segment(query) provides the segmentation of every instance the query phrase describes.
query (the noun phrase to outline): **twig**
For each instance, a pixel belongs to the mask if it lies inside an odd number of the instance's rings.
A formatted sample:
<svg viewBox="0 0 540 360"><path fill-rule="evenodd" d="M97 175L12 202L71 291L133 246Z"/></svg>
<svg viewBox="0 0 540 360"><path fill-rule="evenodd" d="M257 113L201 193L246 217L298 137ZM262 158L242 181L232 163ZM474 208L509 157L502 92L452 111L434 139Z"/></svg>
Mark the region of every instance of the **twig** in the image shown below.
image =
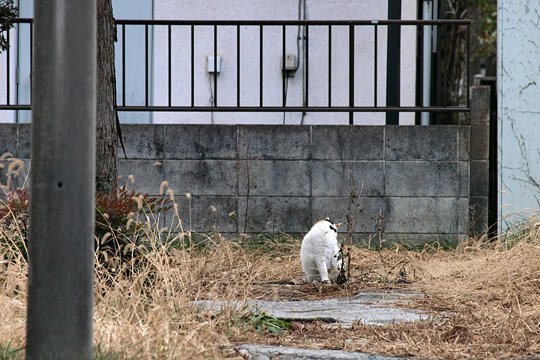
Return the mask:
<svg viewBox="0 0 540 360"><path fill-rule="evenodd" d="M250 182L250 170L249 159L247 159L246 162L246 179L247 183L246 198L245 212L243 233L246 234L247 229L248 217L249 206L250 192L251 185ZM249 158L249 145L247 145L247 152Z"/></svg>
<svg viewBox="0 0 540 360"><path fill-rule="evenodd" d="M353 235L356 227L357 221L357 217L358 209L360 206L359 197L362 192L363 188L363 181L359 194L356 190L355 179L353 176L351 170L350 177L351 189L349 195L349 199L346 218L347 226L347 237L348 245L352 247L353 239Z"/></svg>

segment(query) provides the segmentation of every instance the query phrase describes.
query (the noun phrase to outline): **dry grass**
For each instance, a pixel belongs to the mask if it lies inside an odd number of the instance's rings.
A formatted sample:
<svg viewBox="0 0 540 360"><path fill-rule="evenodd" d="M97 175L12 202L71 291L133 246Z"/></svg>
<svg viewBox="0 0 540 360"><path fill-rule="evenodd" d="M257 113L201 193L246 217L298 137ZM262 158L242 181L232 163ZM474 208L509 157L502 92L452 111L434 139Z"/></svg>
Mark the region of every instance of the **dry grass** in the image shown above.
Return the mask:
<svg viewBox="0 0 540 360"><path fill-rule="evenodd" d="M432 320L413 324L395 324L387 326L364 326L359 324L352 329L329 329L320 324L302 324L300 331L275 336L267 341L263 335L256 340L271 343L342 349L426 358L458 359L467 358L497 359L536 356L540 355L540 262L540 243L524 241L507 250L497 246L474 243L464 244L455 251L421 252L404 252L382 251L379 256L370 251L355 249L354 257L363 261L363 270L356 268L353 274L364 274L364 285L368 287L393 286L422 291L426 297L412 302L407 306L424 309L432 314ZM380 258L390 265L401 264L390 272L385 272ZM416 274L407 278L408 284L395 284L402 281L403 268L409 274ZM243 337L242 341L252 341L251 334Z"/></svg>
<svg viewBox="0 0 540 360"><path fill-rule="evenodd" d="M477 239L463 244L451 251L427 247L420 251L409 251L397 248L377 251L357 248L352 249L351 281L342 288L335 288L320 292L311 285L296 285L302 276L299 259L300 240L286 235L277 236L278 240L247 238L233 242L224 240L218 233L203 237L203 244L184 246L158 246L158 240L164 233L153 219L152 225L141 227L155 247L145 253L136 266L128 263L113 272L96 264L95 287L94 338L99 359L142 358L216 358L235 357L234 345L244 342L298 345L315 348L335 348L423 358L510 358L540 355L540 231L533 218L529 226L504 246L502 242L490 243ZM418 290L425 294L424 298L410 301L406 306L424 309L432 314L432 320L411 324L396 324L375 327L358 324L351 329L330 329L320 322L295 324L290 329L277 334L256 330L256 324L241 311L231 309L216 315L199 311L191 304L194 299L230 299L243 300L251 298L293 299L351 295L363 290L388 287ZM27 262L5 245L0 251L5 257L0 259L0 358L21 358L23 353L2 357L3 348L15 349L24 346L25 328ZM191 234L183 232L175 239L187 244ZM22 236L16 230L0 227L4 233L11 231L10 237Z"/></svg>

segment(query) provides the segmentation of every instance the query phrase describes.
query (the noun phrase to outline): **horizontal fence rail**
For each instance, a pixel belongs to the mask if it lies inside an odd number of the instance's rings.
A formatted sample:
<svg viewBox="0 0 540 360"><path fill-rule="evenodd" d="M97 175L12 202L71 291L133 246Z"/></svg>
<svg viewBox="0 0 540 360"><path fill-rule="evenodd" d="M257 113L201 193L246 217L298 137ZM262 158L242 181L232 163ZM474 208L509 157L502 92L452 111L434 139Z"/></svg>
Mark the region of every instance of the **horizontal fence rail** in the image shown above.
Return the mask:
<svg viewBox="0 0 540 360"><path fill-rule="evenodd" d="M280 21L270 20L225 20L116 20L117 38L116 48L117 104L118 111L194 112L374 112L468 112L470 108L470 20L389 20L367 21L293 20ZM454 27L465 33L466 63L463 76L463 100L456 104L424 104L421 96L416 95L413 103L397 105L385 103L387 86L381 86L385 76L389 58L386 47L390 27L399 27L400 32L413 28L415 41L412 45L401 42L400 53L415 51L414 88L409 90L421 95L423 71L424 28ZM31 75L25 83L18 72L22 63L31 74L33 19L17 19L15 28L4 34L10 44L18 43L18 48L12 47L0 55L0 110L31 110ZM218 69L218 58L227 52L226 74L227 88L221 74L199 69L202 55L208 56L208 68ZM297 82L303 81L301 96L294 102L288 93L292 72L296 72ZM297 69L285 68L285 59L288 53L296 54ZM129 74L128 64L133 61L139 61L142 72ZM130 55L126 47L134 45L141 49L137 56ZM135 90L141 92L141 98L134 101L129 96ZM200 87L210 87L210 101ZM205 50L198 47L200 43L205 43ZM160 86L159 97L154 89ZM273 82L267 79L274 75ZM26 46L28 51L20 51Z"/></svg>

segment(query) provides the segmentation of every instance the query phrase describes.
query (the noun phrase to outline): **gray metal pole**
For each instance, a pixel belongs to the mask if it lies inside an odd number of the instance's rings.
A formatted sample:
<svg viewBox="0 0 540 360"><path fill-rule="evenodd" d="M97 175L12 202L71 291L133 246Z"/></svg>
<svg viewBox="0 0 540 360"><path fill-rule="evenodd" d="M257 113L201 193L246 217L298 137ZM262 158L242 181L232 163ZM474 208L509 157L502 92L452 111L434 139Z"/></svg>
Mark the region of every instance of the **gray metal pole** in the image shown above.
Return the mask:
<svg viewBox="0 0 540 360"><path fill-rule="evenodd" d="M26 359L90 359L92 355L93 258L95 164L96 64L96 2L92 0L67 1L57 0L34 0L35 15L33 65L32 148L29 259L29 278Z"/></svg>

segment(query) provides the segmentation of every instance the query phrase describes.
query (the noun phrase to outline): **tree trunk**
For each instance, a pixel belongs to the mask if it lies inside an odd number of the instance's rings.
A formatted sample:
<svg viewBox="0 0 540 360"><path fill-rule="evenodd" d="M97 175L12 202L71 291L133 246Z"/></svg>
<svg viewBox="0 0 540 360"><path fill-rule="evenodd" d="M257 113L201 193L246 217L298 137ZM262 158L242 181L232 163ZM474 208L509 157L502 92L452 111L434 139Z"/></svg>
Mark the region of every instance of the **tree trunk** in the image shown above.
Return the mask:
<svg viewBox="0 0 540 360"><path fill-rule="evenodd" d="M97 87L96 96L97 100L96 123L96 190L104 192L110 192L116 189L117 181L117 137L118 139L116 120L116 92L114 58L114 44L116 36L115 26L112 9L112 0L97 0Z"/></svg>

